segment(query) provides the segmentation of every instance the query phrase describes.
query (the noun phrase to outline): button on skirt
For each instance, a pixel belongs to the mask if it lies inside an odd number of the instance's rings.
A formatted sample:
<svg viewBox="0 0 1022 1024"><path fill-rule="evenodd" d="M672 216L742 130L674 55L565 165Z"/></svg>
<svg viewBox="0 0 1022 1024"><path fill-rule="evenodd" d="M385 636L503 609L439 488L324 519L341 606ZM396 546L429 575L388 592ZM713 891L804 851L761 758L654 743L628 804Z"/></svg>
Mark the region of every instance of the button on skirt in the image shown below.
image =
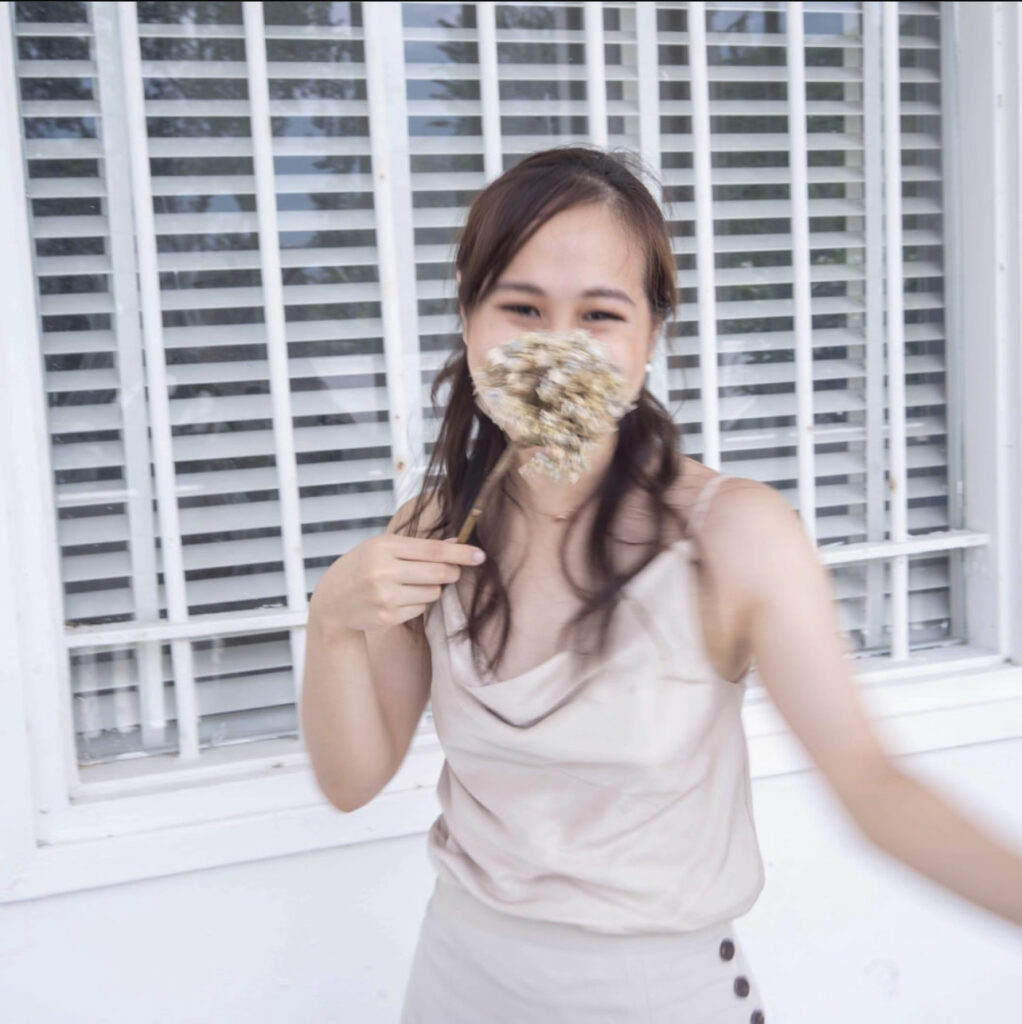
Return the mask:
<svg viewBox="0 0 1022 1024"><path fill-rule="evenodd" d="M519 918L493 909L453 882L439 875L423 919L404 996L400 1024L649 1024L768 1024L758 985L730 920L681 934L605 935L569 925Z"/></svg>

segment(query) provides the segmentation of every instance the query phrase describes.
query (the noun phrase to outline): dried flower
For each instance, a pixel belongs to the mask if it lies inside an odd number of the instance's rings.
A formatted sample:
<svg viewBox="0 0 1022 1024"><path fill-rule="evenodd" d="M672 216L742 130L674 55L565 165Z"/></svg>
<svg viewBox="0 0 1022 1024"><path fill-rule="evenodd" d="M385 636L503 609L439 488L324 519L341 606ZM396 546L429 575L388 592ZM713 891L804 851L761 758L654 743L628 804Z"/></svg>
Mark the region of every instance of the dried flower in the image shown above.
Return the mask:
<svg viewBox="0 0 1022 1024"><path fill-rule="evenodd" d="M520 447L542 446L519 470L526 478L537 479L544 474L556 480L577 481L587 464L587 456L599 438L613 429L617 421L635 406L627 398L627 383L598 342L585 330L576 329L562 332L530 331L490 350L483 365L471 373L478 406Z"/></svg>

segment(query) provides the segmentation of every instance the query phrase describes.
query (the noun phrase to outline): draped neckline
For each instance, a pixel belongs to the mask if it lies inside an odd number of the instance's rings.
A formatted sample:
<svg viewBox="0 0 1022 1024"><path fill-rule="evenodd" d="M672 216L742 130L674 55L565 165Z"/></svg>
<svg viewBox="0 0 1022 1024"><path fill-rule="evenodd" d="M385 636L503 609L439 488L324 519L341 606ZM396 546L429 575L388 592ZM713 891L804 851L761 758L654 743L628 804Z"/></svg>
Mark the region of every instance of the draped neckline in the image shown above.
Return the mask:
<svg viewBox="0 0 1022 1024"><path fill-rule="evenodd" d="M680 551L690 553L695 541L690 537L682 537L663 548L646 563L621 589L620 594L626 597L630 592L652 574L652 570L668 560L668 556L675 555ZM524 680L531 679L557 664L574 652L568 649L561 649L526 671L504 679L499 679L485 665L481 671L487 686L498 686L520 683ZM449 598L446 606L453 607L460 630L467 625L467 616L454 582L443 585L441 600ZM461 645L470 645L470 639L466 634L455 639Z"/></svg>

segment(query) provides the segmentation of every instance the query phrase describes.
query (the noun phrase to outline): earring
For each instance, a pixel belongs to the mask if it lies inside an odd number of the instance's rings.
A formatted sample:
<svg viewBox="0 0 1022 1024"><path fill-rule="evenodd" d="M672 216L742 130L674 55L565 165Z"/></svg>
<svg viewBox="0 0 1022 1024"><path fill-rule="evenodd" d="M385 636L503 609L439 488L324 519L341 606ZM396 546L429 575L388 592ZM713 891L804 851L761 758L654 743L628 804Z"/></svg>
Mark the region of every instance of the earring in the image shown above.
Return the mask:
<svg viewBox="0 0 1022 1024"><path fill-rule="evenodd" d="M651 361L647 362L645 366L645 370L647 374L651 373L652 369L652 365Z"/></svg>

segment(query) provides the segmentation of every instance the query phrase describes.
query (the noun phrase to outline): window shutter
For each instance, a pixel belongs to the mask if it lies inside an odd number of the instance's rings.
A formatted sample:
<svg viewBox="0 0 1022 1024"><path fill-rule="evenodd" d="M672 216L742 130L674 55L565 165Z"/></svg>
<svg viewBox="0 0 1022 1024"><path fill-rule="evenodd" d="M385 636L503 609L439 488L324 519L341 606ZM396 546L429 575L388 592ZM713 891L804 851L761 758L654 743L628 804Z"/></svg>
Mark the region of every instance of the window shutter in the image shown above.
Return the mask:
<svg viewBox="0 0 1022 1024"><path fill-rule="evenodd" d="M813 423L817 541L823 546L883 540L890 536L885 505L885 375L879 15L874 5L808 3L804 5L804 56L812 333ZM794 337L786 5L709 4L706 13L721 460L725 472L761 479L797 499ZM940 22L937 4L909 4L900 19L906 396L908 424L908 528L915 534L959 525L949 504L943 277ZM663 176L680 228L677 248L682 298L669 380L690 452L700 453L703 376L700 368L695 256L688 5L673 4L659 10ZM891 641L882 565L875 562L833 569L843 627L854 649L885 653ZM928 644L950 638L949 559L947 553L913 560L910 576L911 643Z"/></svg>
<svg viewBox="0 0 1022 1024"><path fill-rule="evenodd" d="M26 170L41 323L39 343L46 370L47 406L66 622L113 621L128 616L136 600L141 616L155 618L162 602L157 585L147 429L130 216L123 193L112 204L106 175L101 86L116 80L117 62L103 63L89 5L81 3L13 4ZM88 760L90 743L106 735L111 751L140 718L130 681L137 669L130 651L72 653L71 668L79 756ZM117 272L132 288L114 289ZM151 655L147 671L160 675L158 650L155 669Z"/></svg>
<svg viewBox="0 0 1022 1024"><path fill-rule="evenodd" d="M284 605L278 474L275 463L242 8L240 4L141 3L137 8L162 314L188 613L225 616ZM124 104L113 4L17 4L20 83L48 389L68 626L165 619L166 605L152 483L128 192L108 188L129 141L116 119ZM359 4L267 4L264 9L274 167L307 593L324 567L350 546L380 530L393 506ZM296 734L292 656L285 633L273 632L197 640L193 645L201 746ZM169 726L142 742L141 645L71 652L79 759L84 763L176 749L174 672L167 644L150 665L166 704L154 714ZM123 245L119 267L111 224L118 217Z"/></svg>
<svg viewBox="0 0 1022 1024"><path fill-rule="evenodd" d="M880 36L877 14L862 4L804 4L805 115L810 261L816 538L823 547L890 539L887 487ZM792 249L786 4L713 3L706 5L706 52L711 158L714 284L721 469L770 483L798 505ZM600 139L640 152L661 178L678 264L681 301L668 341L668 403L682 427L684 451L705 459L697 284L689 4L656 5L658 139L655 152L642 147L639 4L604 4L594 33L590 4L496 6L493 31L499 104L499 170L541 147ZM900 22L905 340L909 532L916 535L961 525L950 495L944 297L941 25L938 4L904 4ZM485 164L480 84L486 68L484 5L404 4L413 184L422 232L448 248L417 249L423 366L432 376L457 338L453 281L443 264ZM890 646L889 582L882 562L832 568L841 622L853 650L886 654ZM962 621L952 622L952 571L958 567L958 551L914 557L910 564L910 642L919 647L961 639ZM602 49L606 94L593 103L586 68ZM456 175L466 176L467 197L452 187Z"/></svg>
<svg viewBox="0 0 1022 1024"><path fill-rule="evenodd" d="M126 120L125 64L117 4L15 3L21 105L59 533L79 761L84 764L181 750L184 736L194 749L296 734L293 636L285 626L230 628L252 613L289 609L283 525L287 480L278 459L262 258L269 244L279 257L305 594L340 553L382 530L395 505L393 394L407 385L388 376L365 46L372 17L360 3L264 3L262 9L278 238L260 230L252 105L242 4L169 2L134 5L147 127L141 140ZM593 141L638 151L661 179L678 262L681 302L665 343L663 395L682 427L686 454L706 459L709 380L701 355L697 178L695 156L690 4L406 4L400 8L408 129L387 125L411 174L415 306L422 377L420 394L426 455L439 425L428 398L431 379L458 336L451 258L456 235L475 192L530 151L553 145ZM822 548L889 540L884 242L880 23L872 4L805 3L803 7L815 530ZM787 4L709 3L703 13L709 133L717 436L723 471L769 482L799 504L797 381ZM916 535L960 525L951 481L957 479L945 308L942 21L938 4L899 4L908 530ZM166 638L90 643L78 630L168 621L150 385L139 326L145 316L127 152L140 144L149 160L176 496L188 617L212 625L189 641L188 683ZM949 549L910 560L909 640L916 648L961 640L956 594L957 552ZM853 649L865 654L889 650L891 614L886 562L875 560L833 567L842 622ZM196 720L181 734L178 716Z"/></svg>

